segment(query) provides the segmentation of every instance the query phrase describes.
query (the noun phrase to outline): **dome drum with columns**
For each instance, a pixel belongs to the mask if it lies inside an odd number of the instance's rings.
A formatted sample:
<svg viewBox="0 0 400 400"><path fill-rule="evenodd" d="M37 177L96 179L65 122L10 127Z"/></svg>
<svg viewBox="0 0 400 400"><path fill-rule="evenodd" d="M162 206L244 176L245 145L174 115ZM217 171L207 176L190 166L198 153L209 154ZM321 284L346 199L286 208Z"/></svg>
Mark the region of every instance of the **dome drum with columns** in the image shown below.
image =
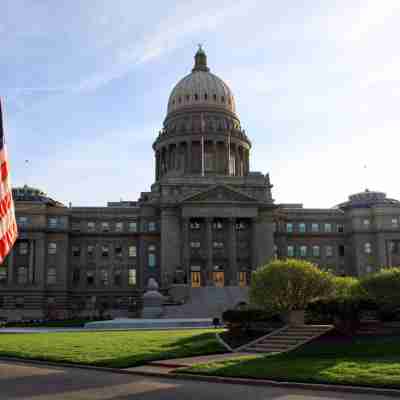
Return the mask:
<svg viewBox="0 0 400 400"><path fill-rule="evenodd" d="M195 64L192 72L181 80L173 89L169 98L167 115L164 121L164 127L153 145L156 161L156 181L164 177L203 174L212 175L246 176L249 172L249 155L251 144L240 124L235 108L234 96L229 88L220 78L209 72L206 55L200 47L195 56Z"/></svg>

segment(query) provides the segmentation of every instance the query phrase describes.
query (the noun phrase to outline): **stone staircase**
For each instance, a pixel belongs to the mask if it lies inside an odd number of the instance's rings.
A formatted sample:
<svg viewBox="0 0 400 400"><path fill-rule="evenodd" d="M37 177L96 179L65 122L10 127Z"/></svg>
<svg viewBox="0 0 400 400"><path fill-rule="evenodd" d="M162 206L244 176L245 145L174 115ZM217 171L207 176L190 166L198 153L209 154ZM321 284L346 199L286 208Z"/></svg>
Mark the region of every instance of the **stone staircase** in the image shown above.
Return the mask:
<svg viewBox="0 0 400 400"><path fill-rule="evenodd" d="M235 308L239 302L244 302L248 303L248 288L243 288L235 286L228 286L221 288L209 286L211 287L190 288L189 299L185 304L179 305L166 305L164 308L164 313L162 318L212 318L216 317L221 318L222 313L226 310Z"/></svg>
<svg viewBox="0 0 400 400"><path fill-rule="evenodd" d="M302 325L290 326L286 325L286 326L256 340L236 350L254 353L278 353L287 352L292 350L319 337L333 329L333 325Z"/></svg>

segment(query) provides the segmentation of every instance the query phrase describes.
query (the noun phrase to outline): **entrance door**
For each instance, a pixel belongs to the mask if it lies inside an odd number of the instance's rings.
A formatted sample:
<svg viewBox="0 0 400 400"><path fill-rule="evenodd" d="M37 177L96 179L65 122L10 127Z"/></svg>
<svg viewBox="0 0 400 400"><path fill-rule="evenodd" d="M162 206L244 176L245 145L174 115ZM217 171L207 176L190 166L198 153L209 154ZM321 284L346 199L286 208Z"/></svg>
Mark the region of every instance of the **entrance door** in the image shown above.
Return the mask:
<svg viewBox="0 0 400 400"><path fill-rule="evenodd" d="M247 275L246 271L240 271L239 274L239 286L242 287L246 287L247 285Z"/></svg>
<svg viewBox="0 0 400 400"><path fill-rule="evenodd" d="M197 288L201 286L201 275L200 271L191 271L191 285L193 288Z"/></svg>
<svg viewBox="0 0 400 400"><path fill-rule="evenodd" d="M224 272L222 271L214 271L213 274L213 279L215 287L224 287Z"/></svg>

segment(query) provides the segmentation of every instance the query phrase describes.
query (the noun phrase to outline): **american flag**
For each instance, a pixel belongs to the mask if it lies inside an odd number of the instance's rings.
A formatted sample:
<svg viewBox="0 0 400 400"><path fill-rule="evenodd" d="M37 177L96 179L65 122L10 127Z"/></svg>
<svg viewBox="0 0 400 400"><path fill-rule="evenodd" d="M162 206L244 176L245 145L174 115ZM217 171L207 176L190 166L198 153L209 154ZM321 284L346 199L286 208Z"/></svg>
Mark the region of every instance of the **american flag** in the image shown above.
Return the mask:
<svg viewBox="0 0 400 400"><path fill-rule="evenodd" d="M11 249L15 242L18 234L15 216L14 204L12 196L12 192L9 174L9 166L6 149L4 141L4 134L2 116L1 98L0 101L0 172L1 176L0 187L0 264L2 264L5 258Z"/></svg>

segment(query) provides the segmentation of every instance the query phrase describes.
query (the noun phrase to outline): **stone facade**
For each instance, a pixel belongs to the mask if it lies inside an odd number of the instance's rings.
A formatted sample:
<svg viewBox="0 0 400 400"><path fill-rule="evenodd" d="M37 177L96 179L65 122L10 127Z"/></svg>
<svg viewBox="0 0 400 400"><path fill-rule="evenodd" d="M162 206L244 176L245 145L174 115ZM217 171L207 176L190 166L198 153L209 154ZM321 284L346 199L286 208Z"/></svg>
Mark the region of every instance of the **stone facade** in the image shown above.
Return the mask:
<svg viewBox="0 0 400 400"><path fill-rule="evenodd" d="M252 271L275 257L296 257L308 259L338 274L359 276L375 271L383 265L400 265L400 202L387 198L383 193L367 191L350 197L349 201L330 209L304 209L301 204L275 204L271 192L270 176L248 170L251 145L236 113L233 94L223 81L209 72L205 53L200 49L195 56L195 65L191 74L181 80L172 91L164 124L153 145L155 160L155 181L149 192L143 192L137 202L111 202L105 207L67 207L34 188L26 187L13 189L20 236L11 253L0 269L0 317L9 319L56 318L105 314L116 316L141 316L143 291L152 277L159 285L161 292L169 297L170 301L184 300L193 287L247 287Z"/></svg>

